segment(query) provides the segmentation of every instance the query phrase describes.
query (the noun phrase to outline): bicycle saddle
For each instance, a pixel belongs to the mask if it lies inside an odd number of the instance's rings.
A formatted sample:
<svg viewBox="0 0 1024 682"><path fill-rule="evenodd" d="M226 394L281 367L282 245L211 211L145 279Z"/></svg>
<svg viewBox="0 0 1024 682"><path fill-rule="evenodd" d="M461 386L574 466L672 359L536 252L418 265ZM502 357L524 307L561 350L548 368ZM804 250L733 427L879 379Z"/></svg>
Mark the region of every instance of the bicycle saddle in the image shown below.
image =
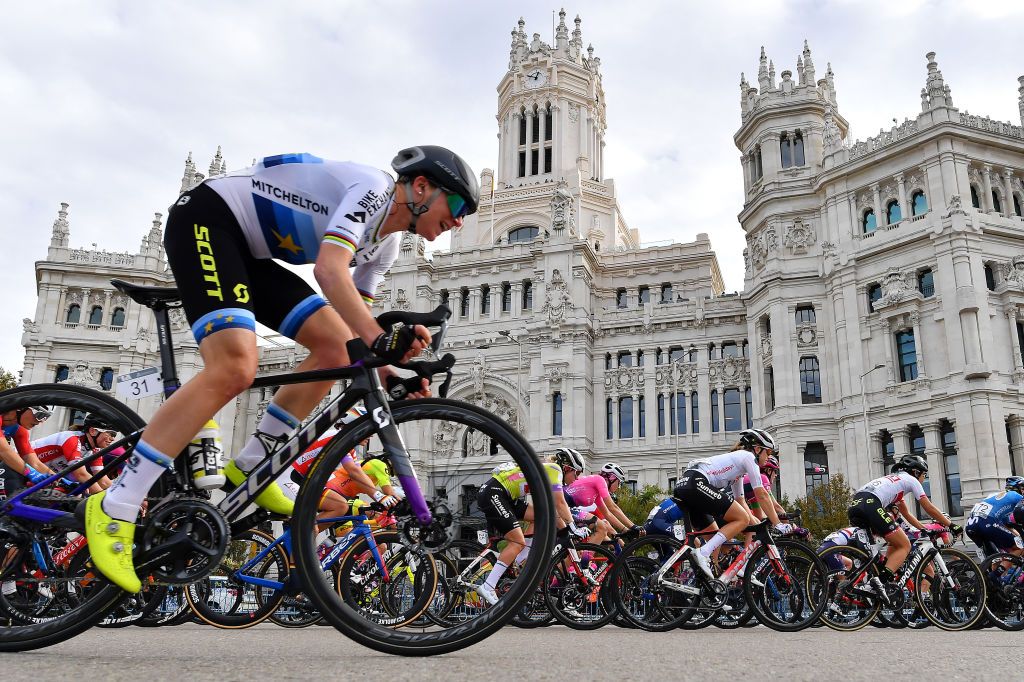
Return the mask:
<svg viewBox="0 0 1024 682"><path fill-rule="evenodd" d="M180 295L177 287L169 287L136 285L120 279L112 279L110 284L137 302L147 307L152 307L158 304L165 304L180 300Z"/></svg>

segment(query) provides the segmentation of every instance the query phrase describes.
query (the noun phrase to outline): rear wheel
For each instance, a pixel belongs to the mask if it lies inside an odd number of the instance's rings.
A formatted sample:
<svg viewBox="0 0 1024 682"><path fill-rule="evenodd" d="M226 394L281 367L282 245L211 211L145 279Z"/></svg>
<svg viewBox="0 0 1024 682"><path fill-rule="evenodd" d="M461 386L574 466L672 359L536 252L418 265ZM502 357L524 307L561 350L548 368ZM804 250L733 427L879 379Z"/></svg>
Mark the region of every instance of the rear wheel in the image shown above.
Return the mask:
<svg viewBox="0 0 1024 682"><path fill-rule="evenodd" d="M744 587L748 602L761 623L774 630L785 632L795 632L810 626L818 620L825 606L822 600L815 601L811 595L811 590L820 589L825 572L823 563L809 546L799 541L780 539L756 549L749 558L745 571Z"/></svg>
<svg viewBox="0 0 1024 682"><path fill-rule="evenodd" d="M932 623L941 629L949 631L969 630L985 617L986 592L986 580L980 568L968 554L956 549L945 547L938 550L938 554L929 561L922 563L913 576L917 587L917 599L923 613ZM941 570L944 564L946 571Z"/></svg>
<svg viewBox="0 0 1024 682"><path fill-rule="evenodd" d="M1019 631L1024 629L1024 582L1020 582L1024 575L1024 558L1007 553L999 553L987 557L981 564L982 573L987 577L987 590L986 611L989 621L999 628L1008 631Z"/></svg>
<svg viewBox="0 0 1024 682"><path fill-rule="evenodd" d="M808 585L808 592L815 599L825 603L820 620L830 628L841 631L851 631L860 630L875 619L881 608L879 600L854 592L859 586L868 584L871 578L878 575L877 568L869 555L861 549L850 546L836 546L827 549L819 555L826 568L825 576L821 583ZM867 564L867 569L862 575L859 570Z"/></svg>
<svg viewBox="0 0 1024 682"><path fill-rule="evenodd" d="M680 557L659 578L658 573L662 567L683 544L670 537L648 537L629 542L616 559L612 573L612 595L617 611L634 626L650 631L665 631L677 628L694 615L700 600L700 590L696 572L700 569L691 565L687 554Z"/></svg>
<svg viewBox="0 0 1024 682"><path fill-rule="evenodd" d="M615 612L614 606L607 597L606 585L610 583L610 575L615 558L613 553L601 546L588 544L578 544L575 549L580 558L579 567L572 562L570 548L566 547L559 551L552 560L552 566L544 581L543 591L549 610L560 623L577 630L591 630L600 628L614 618Z"/></svg>

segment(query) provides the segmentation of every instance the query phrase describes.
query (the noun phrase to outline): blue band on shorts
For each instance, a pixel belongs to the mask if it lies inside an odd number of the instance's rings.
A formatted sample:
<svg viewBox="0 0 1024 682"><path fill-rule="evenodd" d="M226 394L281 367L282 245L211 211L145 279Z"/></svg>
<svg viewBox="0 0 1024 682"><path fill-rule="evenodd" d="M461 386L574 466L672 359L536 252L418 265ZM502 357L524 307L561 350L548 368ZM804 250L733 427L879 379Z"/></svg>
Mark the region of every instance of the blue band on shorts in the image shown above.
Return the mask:
<svg viewBox="0 0 1024 682"><path fill-rule="evenodd" d="M165 468L171 468L173 463L171 458L144 442L140 440L135 447L134 453L141 457L157 464Z"/></svg>
<svg viewBox="0 0 1024 682"><path fill-rule="evenodd" d="M198 343L211 334L224 329L235 328L243 328L255 332L255 318L251 311L239 308L225 308L209 312L198 319L192 326L192 333Z"/></svg>
<svg viewBox="0 0 1024 682"><path fill-rule="evenodd" d="M301 327L310 316L321 308L327 305L327 301L321 296L316 294L312 294L295 306L284 319L279 330L281 334L294 340L296 335Z"/></svg>

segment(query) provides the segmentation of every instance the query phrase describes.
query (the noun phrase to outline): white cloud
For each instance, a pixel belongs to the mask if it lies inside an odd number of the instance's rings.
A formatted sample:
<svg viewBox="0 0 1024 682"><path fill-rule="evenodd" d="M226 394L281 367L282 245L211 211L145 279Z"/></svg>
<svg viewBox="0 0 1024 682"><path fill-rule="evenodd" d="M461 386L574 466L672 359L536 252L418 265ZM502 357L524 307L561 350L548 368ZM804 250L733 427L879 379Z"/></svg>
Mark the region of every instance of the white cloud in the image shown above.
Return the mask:
<svg viewBox="0 0 1024 682"><path fill-rule="evenodd" d="M458 148L476 169L495 165L495 87L506 69L510 31L521 14L529 31L551 40L551 3L411 2L217 2L134 3L111 0L80 4L43 0L7 6L0 30L0 95L4 104L2 135L6 162L0 166L0 229L9 254L0 275L7 302L0 314L0 366L21 368L20 319L35 315L34 261L45 256L51 226L61 200L71 203L72 245L135 251L153 216L174 200L186 154L191 150L204 168L220 144L231 168L267 154L302 150L386 166L397 147L426 140ZM584 39L601 58L609 115L607 171L616 181L625 216L647 241L709 233L730 290L742 288L742 233L735 219L742 206L742 185L732 136L739 123L739 73L755 81L760 46L764 44L778 71L793 69L804 39L809 40L819 74L833 62L842 112L862 138L918 112L927 51L935 50L958 107L1017 122L1016 78L1021 72L1017 34L1024 12L1019 2L776 2L592 2L566 7L569 20L580 13Z"/></svg>

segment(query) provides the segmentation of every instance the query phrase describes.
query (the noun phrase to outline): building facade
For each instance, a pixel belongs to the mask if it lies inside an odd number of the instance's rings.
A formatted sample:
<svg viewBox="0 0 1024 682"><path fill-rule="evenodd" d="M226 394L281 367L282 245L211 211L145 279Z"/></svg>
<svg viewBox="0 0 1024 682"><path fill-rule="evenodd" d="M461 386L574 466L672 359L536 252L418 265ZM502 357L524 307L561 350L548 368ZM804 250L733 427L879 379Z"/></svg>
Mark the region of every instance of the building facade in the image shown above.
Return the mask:
<svg viewBox="0 0 1024 682"><path fill-rule="evenodd" d="M459 358L450 396L478 403L521 429L541 455L563 444L584 451L593 469L616 460L637 485L670 486L690 460L728 450L746 425L770 428L782 444L782 491L794 497L838 472L856 485L881 472L887 461L908 452L922 452L932 465L932 495L954 513L996 488L1010 472L1024 472L1024 412L1020 309L1024 302L1024 135L1022 127L968 115L956 109L933 56L929 54L920 114L872 139L850 143L830 66L819 80L808 46L779 80L762 49L756 88L741 77L740 125L736 135L746 192L738 220L747 237L745 290L728 295L707 235L688 243L644 243L626 221L603 158L607 111L599 58L584 44L579 16L571 31L562 11L552 46L526 33L522 19L513 31L507 71L497 85L498 168L482 170L482 206L452 238L450 250L427 253L422 240L407 234L398 260L378 293L375 310L428 310L444 302L454 311L446 349ZM63 380L110 388L106 377L158 364L149 312L119 298L107 282L112 275L142 283L170 283L160 243L160 215L135 255L68 248L67 206L63 205L46 260L37 263L39 300L35 319L25 321L25 382ZM410 435L429 493L445 496L467 511L497 458L482 435L441 426L435 432ZM265 408L271 393L264 389L243 395L219 415L229 449L237 449ZM261 371L286 370L302 358L301 351L273 337L261 349ZM199 355L181 314L174 321L182 377L199 368ZM188 157L182 191L204 179ZM157 406L157 397L129 403L146 418ZM227 169L218 149L210 176ZM1024 119L1024 77L1018 94Z"/></svg>

